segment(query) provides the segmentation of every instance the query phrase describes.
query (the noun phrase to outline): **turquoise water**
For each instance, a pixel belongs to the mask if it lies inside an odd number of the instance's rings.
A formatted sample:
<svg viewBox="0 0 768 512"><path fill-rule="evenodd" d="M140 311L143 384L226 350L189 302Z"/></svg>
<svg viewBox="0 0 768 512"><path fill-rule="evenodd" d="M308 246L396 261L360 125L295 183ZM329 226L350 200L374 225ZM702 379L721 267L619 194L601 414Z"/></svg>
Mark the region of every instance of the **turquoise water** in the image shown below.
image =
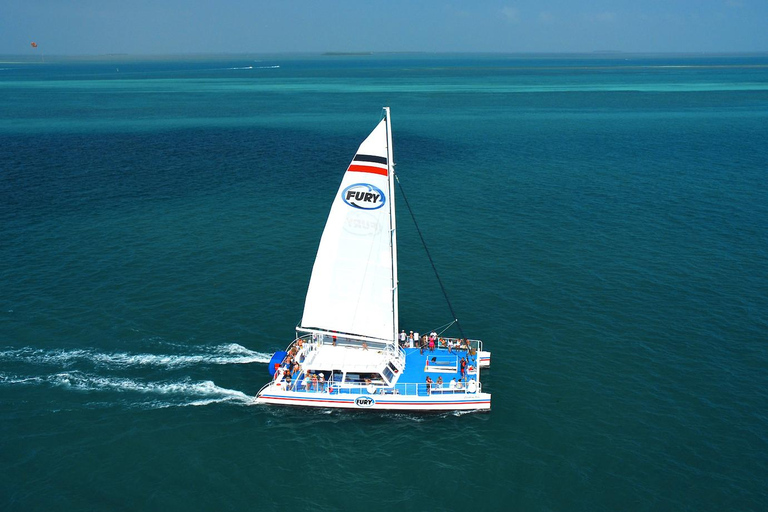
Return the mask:
<svg viewBox="0 0 768 512"><path fill-rule="evenodd" d="M283 510L289 508L443 510L765 510L768 506L768 180L768 59L764 56L392 56L369 57L233 56L214 58L5 61L0 66L0 504L3 510ZM317 243L341 175L386 104L392 108L397 170L466 334L483 339L495 358L483 384L494 395L491 414L359 414L252 406L249 400L267 380L266 363L272 351L286 347L299 320ZM425 332L451 319L408 214L400 209L399 234L402 327Z"/></svg>

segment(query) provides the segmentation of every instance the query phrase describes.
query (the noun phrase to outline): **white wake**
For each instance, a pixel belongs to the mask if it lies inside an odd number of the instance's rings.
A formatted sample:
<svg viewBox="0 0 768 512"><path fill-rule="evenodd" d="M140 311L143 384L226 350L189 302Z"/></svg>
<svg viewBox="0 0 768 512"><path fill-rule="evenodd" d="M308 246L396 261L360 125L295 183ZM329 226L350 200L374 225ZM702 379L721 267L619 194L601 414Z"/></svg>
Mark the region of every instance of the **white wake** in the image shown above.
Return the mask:
<svg viewBox="0 0 768 512"><path fill-rule="evenodd" d="M194 347L195 352L184 354L165 354L114 352L102 352L90 349L55 349L47 350L28 347L17 349L0 350L0 361L63 366L78 362L88 362L96 366L117 369L135 367L155 367L176 368L203 365L215 365L265 363L269 362L271 354L263 353L250 350L236 343L207 347Z"/></svg>
<svg viewBox="0 0 768 512"><path fill-rule="evenodd" d="M245 404L251 403L253 398L240 391L224 388L209 380L197 381L186 379L171 381L143 381L135 379L110 376L103 376L75 371L40 376L28 377L0 373L0 385L43 386L77 392L96 394L107 392L127 395L127 400L121 400L133 406L155 408L208 405L214 403L231 402ZM112 401L116 398L111 396Z"/></svg>

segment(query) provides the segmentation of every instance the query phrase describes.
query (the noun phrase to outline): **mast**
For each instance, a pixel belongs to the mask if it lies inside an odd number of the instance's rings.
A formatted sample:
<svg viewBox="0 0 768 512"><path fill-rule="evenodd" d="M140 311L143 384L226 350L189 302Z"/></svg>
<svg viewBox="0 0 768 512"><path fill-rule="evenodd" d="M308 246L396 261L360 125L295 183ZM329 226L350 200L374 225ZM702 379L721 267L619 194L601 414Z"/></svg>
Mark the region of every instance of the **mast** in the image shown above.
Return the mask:
<svg viewBox="0 0 768 512"><path fill-rule="evenodd" d="M393 142L391 126L390 111L390 107L384 107L386 119L387 149L388 176L390 220L392 275L393 318L393 343L396 348L398 344L399 314L398 285L397 258L397 247L396 226L394 172Z"/></svg>

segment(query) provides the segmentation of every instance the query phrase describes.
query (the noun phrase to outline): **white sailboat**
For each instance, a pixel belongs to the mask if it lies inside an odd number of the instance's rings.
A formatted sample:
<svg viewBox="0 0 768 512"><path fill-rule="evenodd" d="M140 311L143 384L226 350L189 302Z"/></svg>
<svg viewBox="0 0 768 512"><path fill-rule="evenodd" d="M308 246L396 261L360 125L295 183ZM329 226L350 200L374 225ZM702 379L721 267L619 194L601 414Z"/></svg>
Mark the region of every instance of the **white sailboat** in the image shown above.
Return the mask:
<svg viewBox="0 0 768 512"><path fill-rule="evenodd" d="M491 395L483 391L480 379L480 367L490 365L490 353L482 351L482 341L441 337L437 333L403 344L399 338L397 251L392 135L389 108L385 106L383 118L361 145L346 172L333 203L319 246L309 285L302 319L295 338L286 351L274 354L269 369L274 378L257 393L256 403L315 407L382 410L490 410Z"/></svg>

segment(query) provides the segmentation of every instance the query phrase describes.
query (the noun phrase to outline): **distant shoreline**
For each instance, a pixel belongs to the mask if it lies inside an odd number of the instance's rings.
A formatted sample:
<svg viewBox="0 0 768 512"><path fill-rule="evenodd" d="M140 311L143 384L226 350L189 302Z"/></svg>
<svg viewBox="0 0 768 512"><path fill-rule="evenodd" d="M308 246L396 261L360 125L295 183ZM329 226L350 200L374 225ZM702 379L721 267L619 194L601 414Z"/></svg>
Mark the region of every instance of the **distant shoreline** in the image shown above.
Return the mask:
<svg viewBox="0 0 768 512"><path fill-rule="evenodd" d="M326 56L369 56L375 54L372 52L325 52L321 55Z"/></svg>
<svg viewBox="0 0 768 512"><path fill-rule="evenodd" d="M45 54L45 60L66 61L88 60L92 61L141 60L200 60L222 58L247 59L327 57L343 56L348 57L370 57L418 55L433 57L482 57L501 58L506 57L523 59L586 58L602 59L609 58L674 58L751 57L768 57L768 51L754 52L630 52L607 50L588 52L437 52L415 51L371 51L339 52L335 51L321 52L246 53L189 53L167 54L141 54L119 53L95 54ZM0 64L27 63L40 63L40 54L0 54Z"/></svg>

